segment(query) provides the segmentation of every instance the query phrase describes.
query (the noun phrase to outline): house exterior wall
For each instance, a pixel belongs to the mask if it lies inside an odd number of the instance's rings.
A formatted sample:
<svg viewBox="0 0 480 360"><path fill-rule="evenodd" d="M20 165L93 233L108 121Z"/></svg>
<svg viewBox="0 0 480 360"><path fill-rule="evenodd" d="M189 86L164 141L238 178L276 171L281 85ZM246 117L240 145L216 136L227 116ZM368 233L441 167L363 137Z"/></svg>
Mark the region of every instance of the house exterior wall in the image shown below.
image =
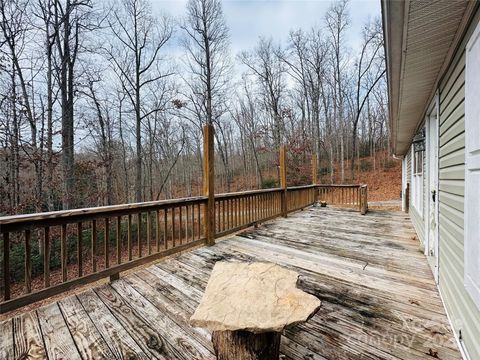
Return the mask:
<svg viewBox="0 0 480 360"><path fill-rule="evenodd" d="M464 284L464 198L465 176L465 123L464 119L465 111L464 101L465 97L465 46L471 34L479 22L480 13L478 10L473 21L440 85L439 92L440 96L439 163L439 288L443 298L455 332L458 336L461 330L461 340L471 359L480 359L480 312L465 289Z"/></svg>
<svg viewBox="0 0 480 360"><path fill-rule="evenodd" d="M480 359L480 310L465 289L464 282L464 210L465 164L465 48L470 36L475 29L480 20L480 11L477 12L469 28L440 83L438 88L439 100L439 190L438 198L439 204L439 267L438 272L439 289L443 299L455 333L470 359ZM425 244L426 233L424 217L427 213L426 198L429 192L426 188L426 162L427 156L424 156L423 183L424 204L422 214L413 206L413 195L410 199L410 216L422 245ZM407 168L407 180L412 188L413 154L411 145L410 150L406 156Z"/></svg>

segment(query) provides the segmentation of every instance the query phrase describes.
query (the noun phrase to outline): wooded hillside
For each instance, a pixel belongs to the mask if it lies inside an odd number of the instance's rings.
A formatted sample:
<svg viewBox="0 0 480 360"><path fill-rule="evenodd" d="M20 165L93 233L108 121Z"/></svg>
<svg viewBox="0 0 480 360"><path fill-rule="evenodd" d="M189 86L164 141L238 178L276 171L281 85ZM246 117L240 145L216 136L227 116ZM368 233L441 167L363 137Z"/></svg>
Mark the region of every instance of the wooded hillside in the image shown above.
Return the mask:
<svg viewBox="0 0 480 360"><path fill-rule="evenodd" d="M387 104L383 40L380 19L370 19L361 29L350 26L348 1L333 1L326 14L319 14L319 26L307 29L291 29L288 41L261 37L254 48L235 53L231 51L230 34L220 0L189 0L184 17L177 19L153 12L149 0L0 0L0 214L14 214L143 201L200 194L201 189L202 125L214 124L216 147L216 192L277 186L278 149L282 143L288 147L288 185L310 183L310 154L318 153L319 180L328 183L358 183L366 167L389 168ZM361 33L363 41L358 49L350 48L347 39L351 32ZM366 165L363 159L381 150L383 155Z"/></svg>

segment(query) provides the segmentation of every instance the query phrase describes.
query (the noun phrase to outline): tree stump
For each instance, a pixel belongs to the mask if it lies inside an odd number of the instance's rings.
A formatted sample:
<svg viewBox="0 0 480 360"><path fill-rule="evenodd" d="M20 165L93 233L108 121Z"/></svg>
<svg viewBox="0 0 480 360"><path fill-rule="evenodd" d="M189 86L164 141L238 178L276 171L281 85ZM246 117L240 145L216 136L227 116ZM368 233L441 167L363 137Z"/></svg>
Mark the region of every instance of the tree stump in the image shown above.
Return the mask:
<svg viewBox="0 0 480 360"><path fill-rule="evenodd" d="M207 328L212 331L212 340L216 355L218 360L278 360L281 334L285 327L305 322L317 311L321 303L315 296L306 293L296 287L298 273L281 267L275 264L268 263L217 262L214 267L201 302L189 322L194 326Z"/></svg>
<svg viewBox="0 0 480 360"><path fill-rule="evenodd" d="M216 356L218 360L278 360L280 347L281 333L277 332L267 332L258 334L247 331L237 330L239 331L214 331L212 335L212 341Z"/></svg>

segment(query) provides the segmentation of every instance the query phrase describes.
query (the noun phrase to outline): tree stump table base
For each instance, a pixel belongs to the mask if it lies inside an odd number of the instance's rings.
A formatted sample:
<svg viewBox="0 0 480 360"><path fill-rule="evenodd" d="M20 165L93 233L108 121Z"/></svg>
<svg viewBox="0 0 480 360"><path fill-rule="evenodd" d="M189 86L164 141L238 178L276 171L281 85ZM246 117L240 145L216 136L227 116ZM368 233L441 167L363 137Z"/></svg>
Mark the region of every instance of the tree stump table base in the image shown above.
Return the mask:
<svg viewBox="0 0 480 360"><path fill-rule="evenodd" d="M218 360L279 360L280 348L281 333L277 332L267 332L258 334L247 331L238 330L236 331L214 331L212 335L212 341L216 356Z"/></svg>
<svg viewBox="0 0 480 360"><path fill-rule="evenodd" d="M305 322L319 309L321 303L319 299L297 288L298 273L271 263L217 262L214 267L201 302L189 321L193 326L207 328L212 331L212 340L217 359L222 360L278 360L281 337L281 333L286 327Z"/></svg>

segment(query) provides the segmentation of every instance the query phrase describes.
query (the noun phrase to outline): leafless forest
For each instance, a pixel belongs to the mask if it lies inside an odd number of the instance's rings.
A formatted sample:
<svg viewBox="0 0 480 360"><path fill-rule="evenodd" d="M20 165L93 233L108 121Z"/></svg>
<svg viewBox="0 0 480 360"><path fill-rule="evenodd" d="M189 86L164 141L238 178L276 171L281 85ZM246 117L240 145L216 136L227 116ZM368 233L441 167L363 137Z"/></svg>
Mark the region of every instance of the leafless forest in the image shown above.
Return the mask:
<svg viewBox="0 0 480 360"><path fill-rule="evenodd" d="M308 167L311 152L319 155L319 176L328 183L354 182L362 158L388 147L387 105L383 38L380 19L371 19L358 29L350 25L348 0L332 2L327 12L319 15L319 27L291 30L288 41L272 38L259 38L255 47L235 53L231 50L229 26L224 17L221 0L189 0L182 19L154 12L148 0L0 0L0 214L26 213L197 195L201 192L202 125L211 124L215 127L217 192L276 186L279 145L286 144L289 157L289 180L292 185L310 181ZM360 49L351 49L346 40L350 32L362 33Z"/></svg>

